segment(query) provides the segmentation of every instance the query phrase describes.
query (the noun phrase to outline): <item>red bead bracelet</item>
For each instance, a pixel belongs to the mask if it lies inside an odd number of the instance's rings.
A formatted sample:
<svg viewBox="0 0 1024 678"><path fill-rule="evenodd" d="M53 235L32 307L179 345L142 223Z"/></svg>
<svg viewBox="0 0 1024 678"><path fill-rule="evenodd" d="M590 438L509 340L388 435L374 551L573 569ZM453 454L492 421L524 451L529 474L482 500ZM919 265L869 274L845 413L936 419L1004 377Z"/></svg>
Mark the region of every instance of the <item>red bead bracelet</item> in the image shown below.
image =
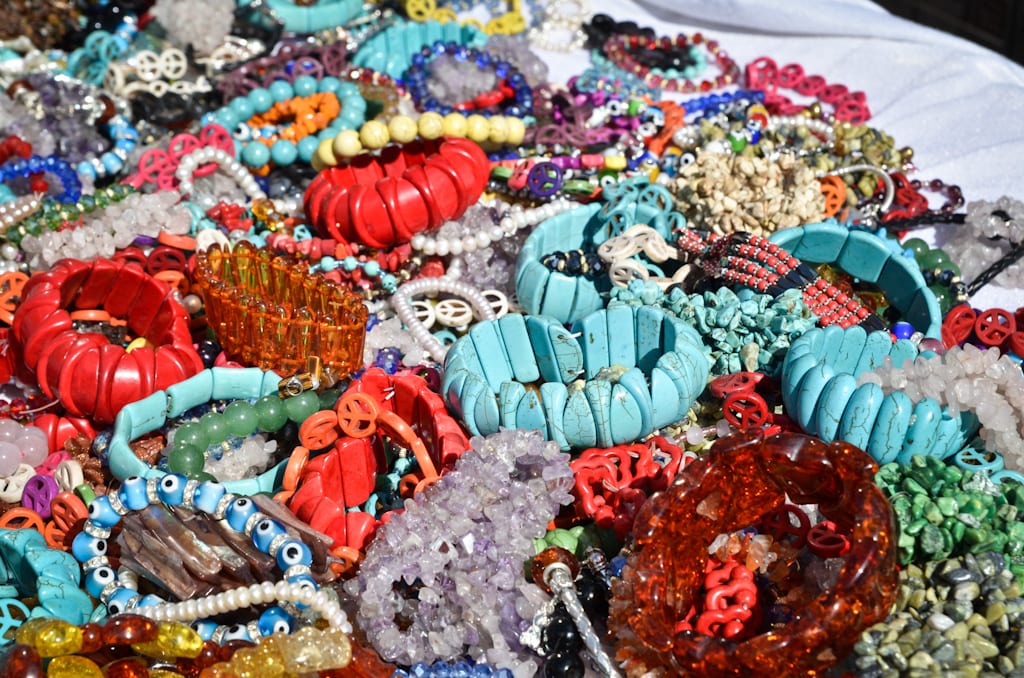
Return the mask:
<svg viewBox="0 0 1024 678"><path fill-rule="evenodd" d="M416 142L384 149L379 156L362 154L343 167L325 169L313 180L305 194L305 211L310 222L324 236L347 242L357 242L373 248L384 248L407 242L417 233L438 228L446 221L458 218L479 199L489 179L490 167L487 157L475 142L460 138L442 138L437 140Z"/></svg>
<svg viewBox="0 0 1024 678"><path fill-rule="evenodd" d="M736 83L739 79L739 69L735 61L722 51L717 41L707 40L698 32L691 36L679 35L674 38L669 37L653 38L641 35L617 35L610 38L604 45L604 50L610 61L621 68L640 77L650 86L668 91L685 93L706 92ZM640 63L632 54L630 50L645 49L668 49L674 47L698 46L703 44L722 71L712 80L703 80L698 84L691 80L665 77L651 72L651 68Z"/></svg>
<svg viewBox="0 0 1024 678"><path fill-rule="evenodd" d="M799 104L795 104L787 97L778 93L778 89L791 89L802 95L814 98L821 102L833 107L835 119L857 125L865 124L871 116L863 91L850 92L846 86L841 84L828 84L822 76L805 74L803 67L795 63L779 66L770 57L760 57L746 66L745 75L747 87L764 90L766 95L764 105L772 114L785 115L795 115L807 107Z"/></svg>
<svg viewBox="0 0 1024 678"><path fill-rule="evenodd" d="M203 369L202 361L192 344L189 329L189 314L173 297L170 288L135 266L104 259L88 262L66 259L57 263L50 271L33 276L24 286L22 302L15 313L12 328L15 347L25 367L34 374L44 395L58 400L71 416L92 418L96 423L109 424L123 407L195 374ZM102 308L112 316L125 318L131 332L157 346L155 350L147 346L128 351L96 333L79 333L72 328L71 310Z"/></svg>

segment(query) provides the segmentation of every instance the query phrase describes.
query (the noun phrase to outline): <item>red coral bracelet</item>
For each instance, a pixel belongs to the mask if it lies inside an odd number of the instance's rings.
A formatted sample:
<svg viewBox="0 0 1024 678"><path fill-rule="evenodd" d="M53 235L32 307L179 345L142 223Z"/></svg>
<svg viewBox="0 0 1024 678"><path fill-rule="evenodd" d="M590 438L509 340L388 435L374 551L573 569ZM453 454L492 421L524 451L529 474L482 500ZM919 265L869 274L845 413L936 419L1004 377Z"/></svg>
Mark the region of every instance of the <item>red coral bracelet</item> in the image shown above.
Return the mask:
<svg viewBox="0 0 1024 678"><path fill-rule="evenodd" d="M122 407L202 371L203 363L191 342L188 313L174 298L169 287L136 266L103 259L88 262L66 259L57 263L50 271L35 275L24 285L22 302L15 313L12 328L15 347L25 367L33 372L44 395L59 400L69 415L92 418L96 423L110 424ZM131 332L158 347L143 346L130 350L111 344L105 336L95 333L79 333L72 328L71 310L104 308L111 316L125 318Z"/></svg>
<svg viewBox="0 0 1024 678"><path fill-rule="evenodd" d="M489 161L480 147L470 140L458 138L442 138L437 140L416 142L384 149L379 156L362 154L343 167L327 168L318 174L305 193L305 210L310 223L324 236L347 242L357 242L369 247L384 248L407 242L417 233L438 228L446 221L459 218L481 195L488 182L490 169Z"/></svg>

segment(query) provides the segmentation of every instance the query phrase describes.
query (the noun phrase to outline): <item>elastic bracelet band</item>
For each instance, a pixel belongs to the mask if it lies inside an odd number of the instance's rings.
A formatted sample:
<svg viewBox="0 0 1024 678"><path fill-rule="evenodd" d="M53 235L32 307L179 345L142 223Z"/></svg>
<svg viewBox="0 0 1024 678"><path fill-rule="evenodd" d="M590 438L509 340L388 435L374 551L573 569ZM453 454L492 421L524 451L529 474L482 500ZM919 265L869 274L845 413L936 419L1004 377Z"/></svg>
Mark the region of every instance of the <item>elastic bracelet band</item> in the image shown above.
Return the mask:
<svg viewBox="0 0 1024 678"><path fill-rule="evenodd" d="M410 22L401 21L372 37L360 46L352 61L357 66L382 72L396 79L401 77L410 66L412 57L422 48L440 41L460 44L473 47L483 47L487 40L487 35L480 29L471 25L460 26L457 22L440 23L436 21Z"/></svg>
<svg viewBox="0 0 1024 678"><path fill-rule="evenodd" d="M651 87L682 93L705 92L738 82L740 72L736 62L720 49L717 41L705 39L702 34L697 33L690 37L680 34L674 39L669 37L655 38L639 35L615 35L604 44L604 50L611 62L640 77ZM663 77L642 64L631 54L631 50L644 49L655 49L692 45L696 46L703 44L714 59L722 72L717 75L714 80L703 80L699 84L691 80Z"/></svg>
<svg viewBox="0 0 1024 678"><path fill-rule="evenodd" d="M130 442L164 426L169 419L175 419L187 411L212 400L258 399L270 395L277 397L280 375L257 368L228 368L214 367L125 406L117 415L107 450L107 463L112 475L121 481L133 476L148 478L162 478L166 472L144 463L130 448ZM254 478L221 483L227 491L240 495L272 492L280 484L278 480L287 461L283 461ZM243 432L228 431L237 435Z"/></svg>
<svg viewBox="0 0 1024 678"><path fill-rule="evenodd" d="M214 246L198 253L194 273L195 291L203 297L209 325L228 354L240 356L245 363L289 375L305 367L307 356L317 356L338 376L346 376L361 366L363 344L368 311L359 297L348 290L321 277L305 274L296 269L294 260L276 255L265 249L256 249L244 240L227 253ZM274 301L253 307L248 304L249 296Z"/></svg>
<svg viewBox="0 0 1024 678"><path fill-rule="evenodd" d="M478 323L447 352L442 390L450 408L474 435L488 435L504 428L538 429L565 450L630 443L682 418L706 386L710 365L699 335L685 323L654 307L622 307L594 312L573 324L569 331L552 317L510 314L498 320ZM539 381L539 389L524 387Z"/></svg>
<svg viewBox="0 0 1024 678"><path fill-rule="evenodd" d="M935 354L920 350L911 340L901 339L894 342L888 332L866 332L858 326L844 330L834 327L811 329L793 342L784 360L782 371L782 395L786 411L803 430L827 442L842 440L863 449L882 465L892 462L908 463L913 455L933 456L944 459L960 451L978 430L979 422L975 416L966 412L954 416L930 397L913 404L903 391L885 395L881 387L873 383L858 384L859 375L881 366L888 357L897 368L910 360Z"/></svg>
<svg viewBox="0 0 1024 678"><path fill-rule="evenodd" d="M434 141L414 142L380 156L361 155L344 167L330 168L320 172L307 189L304 198L305 211L310 224L323 236L346 242L356 242L369 247L384 248L408 242L416 233L439 228L445 221L459 218L482 194L488 179L489 161L478 145L472 141L456 138L441 138Z"/></svg>
<svg viewBox="0 0 1024 678"><path fill-rule="evenodd" d="M35 275L24 285L22 302L15 314L12 326L14 338L24 364L35 376L43 393L48 397L59 400L70 415L89 417L99 423L110 423L125 405L193 375L204 367L192 344L188 314L166 286L136 267L100 258L89 263L65 258L47 272ZM102 308L112 316L125 318L130 331L155 346L126 351L99 334L80 334L73 329L70 310Z"/></svg>

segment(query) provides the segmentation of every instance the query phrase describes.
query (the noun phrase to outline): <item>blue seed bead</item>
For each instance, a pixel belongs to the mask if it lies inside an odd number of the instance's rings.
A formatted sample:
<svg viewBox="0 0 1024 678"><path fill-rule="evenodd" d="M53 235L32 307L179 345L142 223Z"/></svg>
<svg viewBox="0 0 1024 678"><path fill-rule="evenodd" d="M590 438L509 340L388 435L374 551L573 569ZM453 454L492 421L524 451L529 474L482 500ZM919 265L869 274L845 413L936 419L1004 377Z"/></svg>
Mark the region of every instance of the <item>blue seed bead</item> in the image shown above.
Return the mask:
<svg viewBox="0 0 1024 678"><path fill-rule="evenodd" d="M257 623L257 626L262 635L266 636L276 633L291 633L293 626L293 619L281 608L277 606L272 606L261 614Z"/></svg>
<svg viewBox="0 0 1024 678"><path fill-rule="evenodd" d="M337 268L338 264L337 260L332 257L328 256L323 256L320 261L320 266L321 270L325 272L329 272Z"/></svg>
<svg viewBox="0 0 1024 678"><path fill-rule="evenodd" d="M227 509L225 517L232 529L240 532L244 531L246 523L251 516L258 511L254 501L247 497L239 497L232 502Z"/></svg>
<svg viewBox="0 0 1024 678"><path fill-rule="evenodd" d="M127 509L137 511L145 508L149 505L149 501L146 491L146 483L145 479L139 476L132 476L124 480L117 492L118 497Z"/></svg>
<svg viewBox="0 0 1024 678"><path fill-rule="evenodd" d="M267 164L271 158L271 152L264 144L257 142L251 142L246 146L242 152L242 161L251 168L260 168Z"/></svg>
<svg viewBox="0 0 1024 678"><path fill-rule="evenodd" d="M284 527L276 521L266 518L257 523L252 532L252 537L254 544L257 548L265 553L269 553L269 548L271 543L274 538L286 532Z"/></svg>
<svg viewBox="0 0 1024 678"><path fill-rule="evenodd" d="M297 96L304 97L309 96L317 92L317 83L316 79L308 75L304 75L294 79L293 86L294 95Z"/></svg>
<svg viewBox="0 0 1024 678"><path fill-rule="evenodd" d="M120 522L121 517L113 508L108 497L106 495L98 497L89 504L89 518L93 524L101 528L110 529Z"/></svg>
<svg viewBox="0 0 1024 678"><path fill-rule="evenodd" d="M89 534L83 531L78 534L73 541L72 548L72 553L79 562L84 563L94 557L106 555L107 551L107 543L105 539L100 539Z"/></svg>
<svg viewBox="0 0 1024 678"><path fill-rule="evenodd" d="M351 272L355 270L359 265L359 261L355 257L351 256L347 256L342 262L342 268L347 272Z"/></svg>
<svg viewBox="0 0 1024 678"><path fill-rule="evenodd" d="M170 473L161 478L157 486L157 494L161 502L173 506L178 506L183 503L185 487L188 478L182 474Z"/></svg>
<svg viewBox="0 0 1024 678"><path fill-rule="evenodd" d="M366 262L363 267L364 272L367 276L371 277L375 277L380 274L381 269L379 263L376 261L371 260Z"/></svg>
<svg viewBox="0 0 1024 678"><path fill-rule="evenodd" d="M217 505L226 493L226 488L221 484L216 482L206 481L199 484L193 495L193 503L196 508L208 514L213 514L216 510Z"/></svg>
<svg viewBox="0 0 1024 678"><path fill-rule="evenodd" d="M278 566L281 570L286 570L291 567L298 565L312 566L312 553L308 546L302 542L296 540L292 540L287 542L278 550L276 558Z"/></svg>

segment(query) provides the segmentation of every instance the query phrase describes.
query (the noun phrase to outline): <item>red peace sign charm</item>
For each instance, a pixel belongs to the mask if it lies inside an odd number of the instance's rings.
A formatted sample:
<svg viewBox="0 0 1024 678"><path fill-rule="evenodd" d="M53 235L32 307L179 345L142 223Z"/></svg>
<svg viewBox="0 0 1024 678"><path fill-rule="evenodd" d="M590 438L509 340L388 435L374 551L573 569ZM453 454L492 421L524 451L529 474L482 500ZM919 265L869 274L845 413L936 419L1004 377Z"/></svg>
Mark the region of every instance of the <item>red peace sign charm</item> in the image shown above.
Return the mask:
<svg viewBox="0 0 1024 678"><path fill-rule="evenodd" d="M761 530L770 535L777 541L789 536L794 537L790 542L793 547L799 549L803 547L806 542L811 523L805 512L797 506L790 504L784 504L779 511L768 514L762 519ZM793 525L792 518L796 518L797 524Z"/></svg>
<svg viewBox="0 0 1024 678"><path fill-rule="evenodd" d="M723 405L724 417L730 424L739 429L757 428L766 423L769 418L768 408L763 398L754 391L731 393L725 400Z"/></svg>
<svg viewBox="0 0 1024 678"><path fill-rule="evenodd" d="M710 383L710 389L712 394L717 398L724 398L729 395L735 393L744 393L753 392L758 384L765 376L761 373L744 371L717 377Z"/></svg>
<svg viewBox="0 0 1024 678"><path fill-rule="evenodd" d="M362 393L351 393L340 398L335 408L338 416L338 422L345 435L354 438L363 438L371 436L376 432L379 409L377 401L369 395Z"/></svg>
<svg viewBox="0 0 1024 678"><path fill-rule="evenodd" d="M948 349L965 341L970 337L977 319L977 315L973 308L967 304L957 304L947 313L942 324L942 338L944 347Z"/></svg>
<svg viewBox="0 0 1024 678"><path fill-rule="evenodd" d="M837 531L837 527L834 522L826 520L814 526L808 534L807 541L808 548L816 555L822 558L840 557L846 554L850 548L849 538Z"/></svg>
<svg viewBox="0 0 1024 678"><path fill-rule="evenodd" d="M991 308L978 315L974 327L975 333L979 340L988 346L999 346L1012 334L1016 331L1016 321L1013 314L1001 308Z"/></svg>

